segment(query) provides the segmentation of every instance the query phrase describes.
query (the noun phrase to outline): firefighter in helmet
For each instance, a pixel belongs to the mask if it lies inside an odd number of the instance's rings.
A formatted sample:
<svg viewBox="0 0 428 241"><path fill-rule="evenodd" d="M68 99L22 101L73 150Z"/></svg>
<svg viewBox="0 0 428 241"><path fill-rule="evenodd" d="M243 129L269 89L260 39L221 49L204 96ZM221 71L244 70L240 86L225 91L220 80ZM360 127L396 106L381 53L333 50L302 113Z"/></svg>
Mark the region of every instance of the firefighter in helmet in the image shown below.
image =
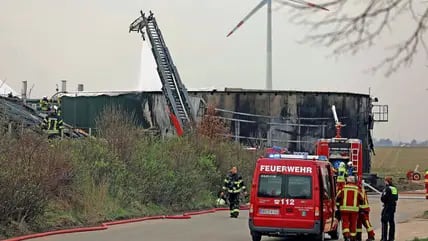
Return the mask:
<svg viewBox="0 0 428 241"><path fill-rule="evenodd" d="M354 175L354 171L353 162L351 161L350 160L347 164L347 174L348 176L352 176Z"/></svg>
<svg viewBox="0 0 428 241"><path fill-rule="evenodd" d="M336 181L337 183L336 188L337 186L337 191L338 191L343 188L344 184L345 185L347 174L346 166L344 162L342 162L344 161L340 162L339 167L337 171L337 177Z"/></svg>
<svg viewBox="0 0 428 241"><path fill-rule="evenodd" d="M340 212L342 223L342 230L345 241L356 241L357 231L357 225L358 215L360 208L364 201L364 199L357 185L355 176L348 176L346 185L337 193L336 200L336 204Z"/></svg>
<svg viewBox="0 0 428 241"><path fill-rule="evenodd" d="M42 124L42 129L44 129L48 134L48 138L50 139L55 138L61 136L61 133L63 129L63 121L61 117L57 114L58 107L54 106L53 110L49 112L49 113L45 118Z"/></svg>
<svg viewBox="0 0 428 241"><path fill-rule="evenodd" d="M50 110L50 106L49 101L47 97L48 96L43 96L43 97L40 101L39 106L40 104L40 109L41 111L45 111L46 112Z"/></svg>
<svg viewBox="0 0 428 241"><path fill-rule="evenodd" d="M230 172L224 180L224 183L222 188L221 197L225 196L225 192L227 192L230 211L230 217L233 218L237 218L239 215L240 209L239 211L240 203L239 205L240 199L240 195L243 191L245 196L246 194L246 188L242 177L237 171L237 167L235 166L231 168Z"/></svg>

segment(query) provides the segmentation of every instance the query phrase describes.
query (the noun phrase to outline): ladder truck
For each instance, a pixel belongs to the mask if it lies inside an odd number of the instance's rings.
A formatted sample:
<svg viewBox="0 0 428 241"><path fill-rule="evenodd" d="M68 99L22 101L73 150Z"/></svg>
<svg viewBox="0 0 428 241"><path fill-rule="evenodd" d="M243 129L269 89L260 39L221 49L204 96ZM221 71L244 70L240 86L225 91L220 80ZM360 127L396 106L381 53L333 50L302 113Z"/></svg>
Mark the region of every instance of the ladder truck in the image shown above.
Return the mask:
<svg viewBox="0 0 428 241"><path fill-rule="evenodd" d="M154 58L157 65L157 71L161 81L162 87L162 91L166 100L170 119L176 130L177 135L180 136L186 131L191 130L195 120L194 111L192 107L188 93L186 88L182 82L177 69L174 64L160 29L152 12L147 16L141 11L140 12L141 16L132 22L129 28L129 32L140 32L144 42L146 33L151 44Z"/></svg>
<svg viewBox="0 0 428 241"><path fill-rule="evenodd" d="M341 128L345 126L338 119L335 106L333 104L332 110L335 122L336 132L336 136L332 138L326 139L320 139L316 141L315 147L316 155L322 155L327 157L329 161L333 163L338 160L342 161L346 164L352 161L353 171L354 175L358 177L358 181L363 179L363 167L362 142L360 139L344 138L341 135Z"/></svg>

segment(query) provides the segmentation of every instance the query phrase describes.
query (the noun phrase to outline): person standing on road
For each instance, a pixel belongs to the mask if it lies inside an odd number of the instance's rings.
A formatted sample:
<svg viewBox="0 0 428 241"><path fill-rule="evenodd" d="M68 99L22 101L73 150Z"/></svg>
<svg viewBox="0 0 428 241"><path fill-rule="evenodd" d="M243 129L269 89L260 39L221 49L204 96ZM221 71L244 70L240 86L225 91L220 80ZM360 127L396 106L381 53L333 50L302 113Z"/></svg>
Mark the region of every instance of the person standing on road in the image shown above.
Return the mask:
<svg viewBox="0 0 428 241"><path fill-rule="evenodd" d="M383 207L381 215L382 232L381 237L381 241L395 241L395 224L394 217L396 210L396 203L398 200L398 192L397 188L393 185L392 181L392 177L387 176L389 177L385 177L385 184L386 186L382 193L381 198L381 202L383 203ZM389 233L388 230L388 225L389 227Z"/></svg>
<svg viewBox="0 0 428 241"><path fill-rule="evenodd" d="M242 177L237 171L237 167L235 166L233 167L232 167L230 172L224 180L224 183L222 189L221 196L223 196L226 192L228 193L228 197L230 212L230 217L232 218L236 218L239 216L240 198L240 194L243 190L245 196L246 194L246 188Z"/></svg>
<svg viewBox="0 0 428 241"><path fill-rule="evenodd" d="M356 180L355 176L349 176L347 179L347 183L338 193L336 197L336 204L340 210L340 214L342 222L342 230L345 241L355 241L357 233L357 225L358 215L360 208L364 201L360 191L356 184Z"/></svg>

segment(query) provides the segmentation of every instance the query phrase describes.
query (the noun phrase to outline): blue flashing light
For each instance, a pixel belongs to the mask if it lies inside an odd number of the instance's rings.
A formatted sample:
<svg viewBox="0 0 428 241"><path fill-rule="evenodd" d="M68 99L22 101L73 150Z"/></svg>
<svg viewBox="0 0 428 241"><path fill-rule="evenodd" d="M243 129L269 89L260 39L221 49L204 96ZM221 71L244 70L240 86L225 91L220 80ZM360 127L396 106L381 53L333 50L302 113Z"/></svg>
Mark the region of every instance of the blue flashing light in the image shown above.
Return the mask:
<svg viewBox="0 0 428 241"><path fill-rule="evenodd" d="M298 160L296 159L305 160L313 160L326 161L328 157L324 156L310 155L308 153L294 154L280 154L276 153L274 154L268 154L266 157L270 159L293 159Z"/></svg>
<svg viewBox="0 0 428 241"><path fill-rule="evenodd" d="M327 157L326 156L320 155L318 159L321 161L327 161Z"/></svg>
<svg viewBox="0 0 428 241"><path fill-rule="evenodd" d="M269 158L275 159L273 158L277 159L280 159L281 157L281 155L279 154L269 154Z"/></svg>

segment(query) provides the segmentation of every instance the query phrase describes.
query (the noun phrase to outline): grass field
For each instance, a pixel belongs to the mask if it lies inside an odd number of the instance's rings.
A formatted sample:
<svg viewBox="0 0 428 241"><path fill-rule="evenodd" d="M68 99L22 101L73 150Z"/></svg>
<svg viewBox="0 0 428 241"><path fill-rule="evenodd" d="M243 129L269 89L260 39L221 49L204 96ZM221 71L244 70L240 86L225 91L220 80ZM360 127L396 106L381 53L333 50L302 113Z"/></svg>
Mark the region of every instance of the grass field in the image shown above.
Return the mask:
<svg viewBox="0 0 428 241"><path fill-rule="evenodd" d="M375 147L376 156L372 156L372 173L376 173L380 176L384 176L388 175L393 176L394 179L399 182L401 190L408 190L423 189L424 174L426 169L428 169L428 147ZM406 178L406 174L408 170L415 170L416 165L420 165L418 169L421 174L422 178L422 182L418 183L409 183L403 180Z"/></svg>
<svg viewBox="0 0 428 241"><path fill-rule="evenodd" d="M409 170L413 170L419 164L419 170L422 174L428 167L428 147L375 147L376 156L372 156L372 170L375 172L390 174L394 174L405 173Z"/></svg>

